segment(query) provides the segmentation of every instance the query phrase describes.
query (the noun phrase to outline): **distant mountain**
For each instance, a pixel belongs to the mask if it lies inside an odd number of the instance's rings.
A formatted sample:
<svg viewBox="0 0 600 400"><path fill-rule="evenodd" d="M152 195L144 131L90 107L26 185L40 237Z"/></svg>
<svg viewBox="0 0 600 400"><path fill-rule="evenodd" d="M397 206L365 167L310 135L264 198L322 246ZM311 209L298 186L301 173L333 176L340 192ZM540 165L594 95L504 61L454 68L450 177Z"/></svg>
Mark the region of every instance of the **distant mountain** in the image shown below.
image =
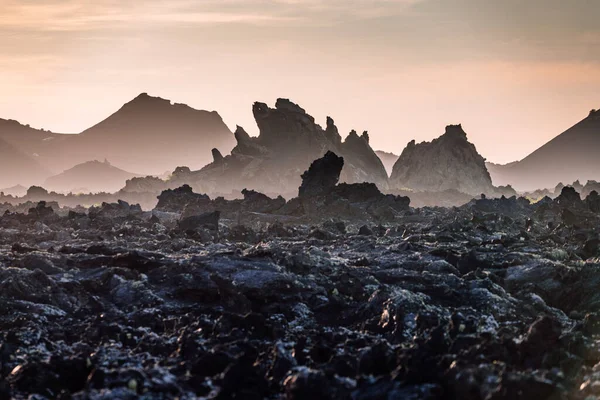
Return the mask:
<svg viewBox="0 0 600 400"><path fill-rule="evenodd" d="M27 187L20 185L16 185L11 187L7 188L0 189L0 193L4 193L4 195L11 195L16 197L20 197L24 196L27 192Z"/></svg>
<svg viewBox="0 0 600 400"><path fill-rule="evenodd" d="M511 184L515 189L523 191L545 188L553 188L560 182L566 183L575 181L600 180L600 110L592 110L587 117L538 149L522 160L505 165L487 164L495 185L502 185Z"/></svg>
<svg viewBox="0 0 600 400"><path fill-rule="evenodd" d="M396 162L398 160L399 156L393 153L379 150L375 151L375 152L382 162L389 176L391 174L393 167L393 166Z"/></svg>
<svg viewBox="0 0 600 400"><path fill-rule="evenodd" d="M444 134L433 141L416 144L414 140L410 142L404 150L395 164L390 179L390 187L394 189L411 189L419 191L425 191L440 192L448 190L453 190L472 195L495 192L490 176L486 168L485 160L477 151L474 145L467 140L467 136L461 125L448 125Z"/></svg>
<svg viewBox="0 0 600 400"><path fill-rule="evenodd" d="M48 169L56 173L92 159L109 159L117 166L126 170L138 171L145 174L158 174L181 165L197 168L201 168L212 160L211 149L216 148L226 152L230 151L235 144L233 135L217 112L197 110L183 104L173 104L168 100L142 93L103 121L79 134L57 134L42 130L38 130L11 120L0 120L0 138L11 144L29 156L35 156L38 161Z"/></svg>
<svg viewBox="0 0 600 400"><path fill-rule="evenodd" d="M11 187L19 184L26 185L38 184L48 177L51 173L39 164L37 160L21 151L13 145L0 138L0 187Z"/></svg>
<svg viewBox="0 0 600 400"><path fill-rule="evenodd" d="M139 175L125 171L113 166L107 161L102 162L98 161L88 161L47 179L43 185L45 189L58 192L83 192L87 193L110 192L116 192L125 186L127 180L141 175Z"/></svg>
<svg viewBox="0 0 600 400"><path fill-rule="evenodd" d="M72 141L70 150L78 161L107 158L116 165L126 170L139 171L148 174L158 174L182 165L192 168L200 168L212 161L211 148L217 148L223 151L230 151L235 144L233 135L217 112L197 110L183 104L173 104L168 100L157 97L151 97L144 92L103 121L83 132Z"/></svg>

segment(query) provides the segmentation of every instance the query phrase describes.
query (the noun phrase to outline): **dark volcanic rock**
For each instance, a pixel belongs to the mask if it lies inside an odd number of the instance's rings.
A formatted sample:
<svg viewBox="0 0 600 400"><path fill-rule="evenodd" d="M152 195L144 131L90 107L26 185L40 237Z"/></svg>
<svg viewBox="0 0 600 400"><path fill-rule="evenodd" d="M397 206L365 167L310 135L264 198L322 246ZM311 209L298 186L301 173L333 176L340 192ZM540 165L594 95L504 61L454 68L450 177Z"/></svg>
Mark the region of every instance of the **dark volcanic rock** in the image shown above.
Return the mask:
<svg viewBox="0 0 600 400"><path fill-rule="evenodd" d="M175 189L169 189L162 192L158 197L158 203L154 209L161 211L173 212L182 211L187 206L191 205L204 204L210 201L210 199L207 195L194 193L192 189L188 184Z"/></svg>
<svg viewBox="0 0 600 400"><path fill-rule="evenodd" d="M580 400L597 397L599 384L600 282L598 215L594 194L582 202L576 192L565 189L561 199L546 198L534 203L522 198L480 198L459 207L410 208L408 198L382 194L373 183L333 185L325 179L327 190L286 201L246 189L242 200L208 199L185 188L162 197L173 211L146 212L124 202L108 203L87 210L68 210L35 203L5 207L0 226L0 398L147 399L305 399L543 399Z"/></svg>
<svg viewBox="0 0 600 400"><path fill-rule="evenodd" d="M179 221L178 226L182 231L191 231L196 230L199 228L205 228L213 231L217 231L218 229L220 214L220 212L216 211L214 212L208 213L186 217Z"/></svg>
<svg viewBox="0 0 600 400"><path fill-rule="evenodd" d="M342 168L345 160L329 150L323 157L313 162L307 171L302 174L302 183L299 188L298 197L306 197L323 194L331 191L337 185Z"/></svg>

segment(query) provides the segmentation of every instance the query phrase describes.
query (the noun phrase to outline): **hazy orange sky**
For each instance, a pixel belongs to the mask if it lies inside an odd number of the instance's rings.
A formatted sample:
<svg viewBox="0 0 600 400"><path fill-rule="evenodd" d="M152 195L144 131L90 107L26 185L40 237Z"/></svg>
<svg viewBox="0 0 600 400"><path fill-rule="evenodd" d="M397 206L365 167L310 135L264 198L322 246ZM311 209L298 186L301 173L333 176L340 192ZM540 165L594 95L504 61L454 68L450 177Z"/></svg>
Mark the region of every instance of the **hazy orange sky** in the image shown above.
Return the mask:
<svg viewBox="0 0 600 400"><path fill-rule="evenodd" d="M198 108L218 111L232 130L238 124L257 134L250 107L255 100L273 105L278 96L298 102L324 126L326 116L331 115L344 135L351 129L369 131L373 147L399 153L410 139L429 140L440 135L447 124L460 122L483 156L498 163L519 159L584 117L600 104L600 0L135 0L0 0L0 116L57 132L78 132L100 121L142 91Z"/></svg>

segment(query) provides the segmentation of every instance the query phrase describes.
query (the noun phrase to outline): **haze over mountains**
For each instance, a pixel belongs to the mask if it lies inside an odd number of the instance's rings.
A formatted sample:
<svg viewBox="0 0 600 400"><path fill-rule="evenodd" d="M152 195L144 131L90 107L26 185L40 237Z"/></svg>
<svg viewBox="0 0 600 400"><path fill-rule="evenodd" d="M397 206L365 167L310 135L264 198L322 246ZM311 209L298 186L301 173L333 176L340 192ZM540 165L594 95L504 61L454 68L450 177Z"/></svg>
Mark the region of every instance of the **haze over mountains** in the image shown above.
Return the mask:
<svg viewBox="0 0 600 400"><path fill-rule="evenodd" d="M397 160L398 160L399 156L393 153L380 150L375 151L375 152L382 162L389 176L391 174L393 167Z"/></svg>
<svg viewBox="0 0 600 400"><path fill-rule="evenodd" d="M83 162L106 159L119 168L131 171L142 171L147 174L161 174L180 165L184 165L194 168L200 168L208 163L211 159L210 149L214 147L228 152L235 143L232 133L227 127L218 113L194 109L184 104L173 104L168 100L142 93L103 121L77 135L52 133L47 131L34 129L14 121L0 120L0 139L4 140L27 155L36 159L40 165L54 173L59 173Z"/></svg>
<svg viewBox="0 0 600 400"><path fill-rule="evenodd" d="M511 184L516 190L533 190L543 188L553 188L559 183L569 183L579 180L583 182L600 179L600 110L592 110L587 117L547 143L520 161L504 165L487 164L495 184L500 185Z"/></svg>
<svg viewBox="0 0 600 400"><path fill-rule="evenodd" d="M560 182L566 183L600 179L600 111L592 110L587 117L522 160L505 165L484 164L484 159L466 139L466 135L460 126L449 126L444 135L430 143L409 143L400 157L384 151L374 151L370 146L368 132L360 134L353 130L343 140L332 118L327 117L324 129L300 106L286 99L278 99L274 109L259 101L253 105L253 113L260 132L259 137L251 137L239 126L233 135L216 111L197 110L183 104L142 93L104 120L79 134L61 134L33 128L15 121L0 119L0 187L43 185L50 190L65 192L74 191L95 192L120 190L128 179L174 171L170 181L135 181L136 185L161 188L175 184L190 183L198 190L210 193L226 193L237 192L246 187L278 194L293 192L299 183L299 174L328 150L340 155L346 160L341 177L342 182L373 182L383 190L405 189L431 191L452 189L471 194L488 193L496 186L510 185L521 192L554 187Z"/></svg>
<svg viewBox="0 0 600 400"><path fill-rule="evenodd" d="M57 192L89 193L108 192L116 192L125 186L127 180L141 175L128 172L118 168L112 165L106 160L102 162L95 160L79 164L64 172L46 179L43 185L45 189Z"/></svg>
<svg viewBox="0 0 600 400"><path fill-rule="evenodd" d="M235 133L237 144L230 154L224 157L218 152L214 152L214 161L202 169L179 177L201 192L218 193L238 192L246 187L268 193L290 194L295 192L300 183L300 176L314 160L321 157L329 150L344 157L345 161L340 180L348 183L373 182L383 190L388 190L388 176L381 161L370 146L368 133L364 132L359 136L354 130L343 140L332 118L327 117L325 130L303 108L287 99L276 100L275 109L257 101L253 106L253 113L260 132L259 137L250 137L242 127L238 127Z"/></svg>
<svg viewBox="0 0 600 400"><path fill-rule="evenodd" d="M5 140L0 138L0 188L9 187L24 183L38 182L47 177L50 172L38 163L33 157L28 155Z"/></svg>

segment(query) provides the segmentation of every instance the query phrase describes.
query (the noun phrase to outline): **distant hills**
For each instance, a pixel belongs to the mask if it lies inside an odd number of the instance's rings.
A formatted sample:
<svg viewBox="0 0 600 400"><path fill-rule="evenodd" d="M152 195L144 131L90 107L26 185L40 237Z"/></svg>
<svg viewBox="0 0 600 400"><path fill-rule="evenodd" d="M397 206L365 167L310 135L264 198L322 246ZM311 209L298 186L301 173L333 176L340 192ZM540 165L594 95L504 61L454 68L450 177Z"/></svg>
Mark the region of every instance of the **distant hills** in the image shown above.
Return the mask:
<svg viewBox="0 0 600 400"><path fill-rule="evenodd" d="M488 163L487 166L495 185L503 185L510 184L517 190L525 191L543 188L553 188L560 182L567 183L579 180L583 182L600 179L600 110L592 110L587 117L550 141L520 161L504 165Z"/></svg>
<svg viewBox="0 0 600 400"><path fill-rule="evenodd" d="M111 165L108 161L88 161L47 179L44 183L43 187L49 191L83 193L116 192L125 186L127 180L141 175L128 172Z"/></svg>
<svg viewBox="0 0 600 400"><path fill-rule="evenodd" d="M181 165L185 165L194 168L200 168L212 160L211 149L217 148L223 151L230 151L235 144L233 135L217 112L197 110L183 104L173 104L168 100L142 93L103 121L79 134L60 134L34 129L11 120L0 120L0 138L30 157L34 157L41 166L51 172L45 177L68 169L78 164L97 159L108 159L116 166L125 170L139 171L149 174L159 174Z"/></svg>
<svg viewBox="0 0 600 400"><path fill-rule="evenodd" d="M393 153L379 150L375 151L375 152L382 162L388 175L390 175L392 171L393 167L393 166L396 162L398 160L399 156Z"/></svg>
<svg viewBox="0 0 600 400"><path fill-rule="evenodd" d="M15 186L19 184L23 184L27 185L34 184L41 182L51 173L46 169L32 156L28 155L5 140L0 139L0 188Z"/></svg>

